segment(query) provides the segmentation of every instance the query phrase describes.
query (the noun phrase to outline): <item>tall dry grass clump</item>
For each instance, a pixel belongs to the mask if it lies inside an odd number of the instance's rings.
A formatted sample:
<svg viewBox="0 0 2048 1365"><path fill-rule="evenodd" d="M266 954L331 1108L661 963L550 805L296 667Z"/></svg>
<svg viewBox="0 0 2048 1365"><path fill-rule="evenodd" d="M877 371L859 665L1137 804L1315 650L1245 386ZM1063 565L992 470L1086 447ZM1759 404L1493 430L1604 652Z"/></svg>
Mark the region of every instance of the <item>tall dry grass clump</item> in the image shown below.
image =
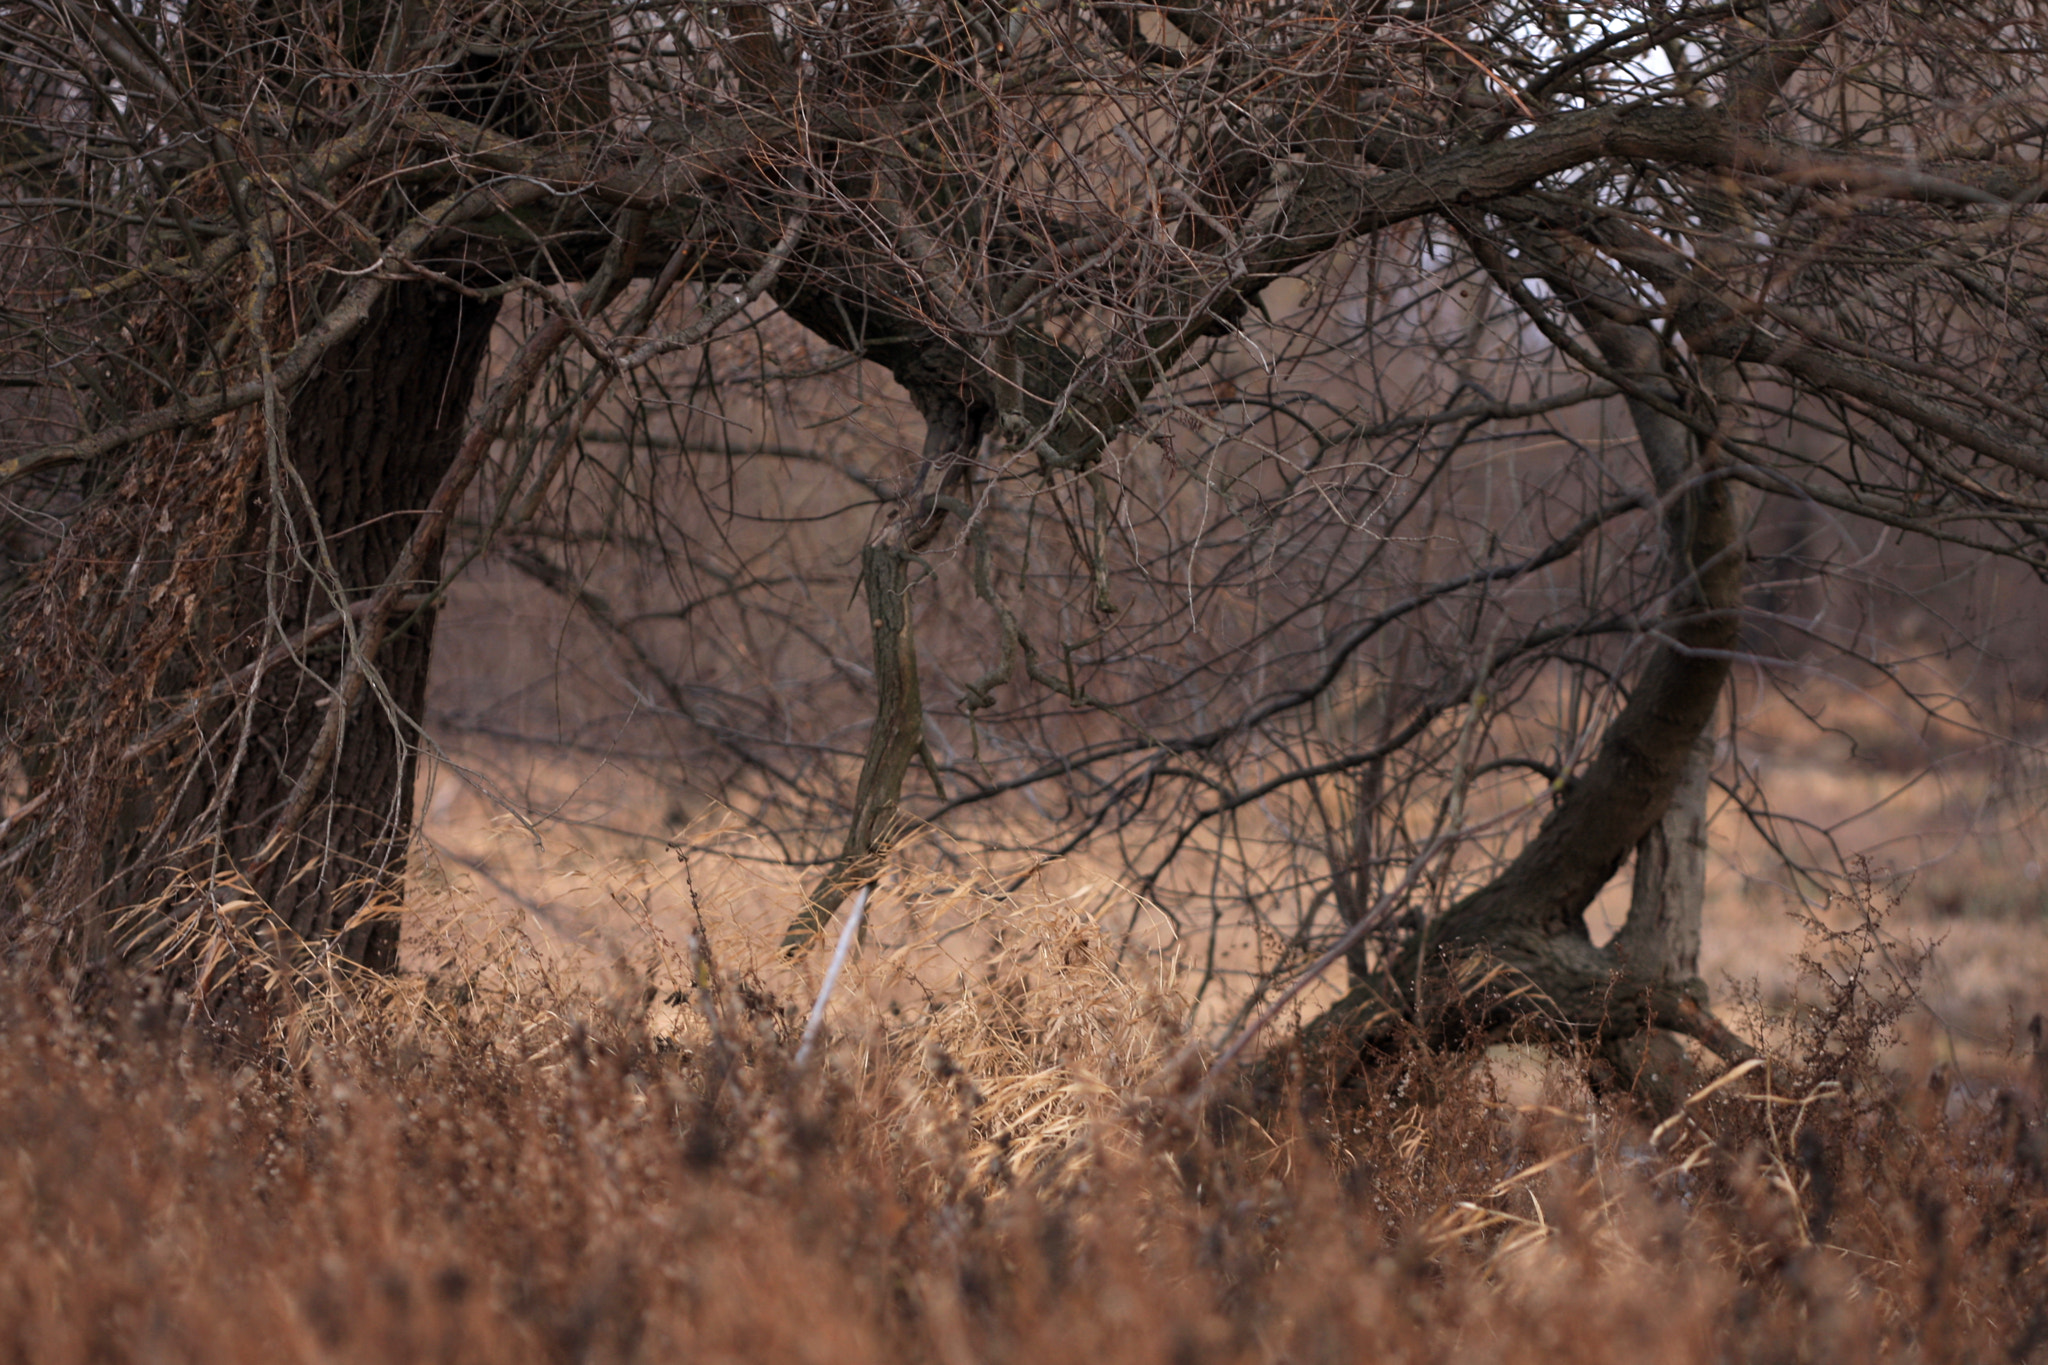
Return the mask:
<svg viewBox="0 0 2048 1365"><path fill-rule="evenodd" d="M0 1016L0 1354L13 1361L751 1361L884 1362L1217 1361L2022 1361L2048 1354L2048 1212L2036 1085L2019 1067L2004 1090L1940 1091L1882 1066L1912 966L1870 917L1854 915L1815 938L1805 998L1773 1060L1719 1083L1660 1126L1587 1094L1567 1064L1518 1097L1473 1058L1413 1054L1340 1094L1255 1106L1234 1090L1200 1114L1185 1103L1185 1009L1169 967L1127 968L1089 916L1057 906L1011 913L1000 950L975 969L906 997L867 980L848 986L812 1064L792 1063L809 1001L779 995L700 933L674 945L680 982L559 972L507 933L455 970L303 995L229 1037L192 1028L180 1001L130 981L88 1013L48 990L12 982Z"/></svg>

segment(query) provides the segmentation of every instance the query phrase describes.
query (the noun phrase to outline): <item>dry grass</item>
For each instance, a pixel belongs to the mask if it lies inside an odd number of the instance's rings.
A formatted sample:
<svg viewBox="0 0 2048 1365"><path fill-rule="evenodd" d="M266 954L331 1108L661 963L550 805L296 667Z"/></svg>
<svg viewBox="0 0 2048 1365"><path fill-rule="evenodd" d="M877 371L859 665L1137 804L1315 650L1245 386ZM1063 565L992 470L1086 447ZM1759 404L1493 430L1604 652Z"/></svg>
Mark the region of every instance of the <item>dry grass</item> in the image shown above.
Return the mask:
<svg viewBox="0 0 2048 1365"><path fill-rule="evenodd" d="M1853 914L1850 933L1813 941L1807 988L1771 1066L1734 1078L1658 1131L1586 1094L1569 1065L1551 1064L1509 1100L1496 1073L1467 1059L1414 1056L1342 1098L1193 1114L1177 1086L1187 1007L1170 957L1119 958L1087 895L1037 892L878 927L834 1007L820 1063L792 1071L810 979L745 964L770 961L699 886L698 920L677 937L643 921L639 959L576 960L556 938L474 913L450 917L437 964L382 989L320 992L225 1039L184 1028L178 1002L127 989L111 1011L86 1016L17 983L0 1014L0 1358L24 1361L924 1361L1781 1360L2026 1360L2048 1353L2048 1218L2037 1078L2019 1057L2001 1089L1938 1095L1882 1069L1912 956ZM971 920L1001 942L944 965L942 925Z"/></svg>

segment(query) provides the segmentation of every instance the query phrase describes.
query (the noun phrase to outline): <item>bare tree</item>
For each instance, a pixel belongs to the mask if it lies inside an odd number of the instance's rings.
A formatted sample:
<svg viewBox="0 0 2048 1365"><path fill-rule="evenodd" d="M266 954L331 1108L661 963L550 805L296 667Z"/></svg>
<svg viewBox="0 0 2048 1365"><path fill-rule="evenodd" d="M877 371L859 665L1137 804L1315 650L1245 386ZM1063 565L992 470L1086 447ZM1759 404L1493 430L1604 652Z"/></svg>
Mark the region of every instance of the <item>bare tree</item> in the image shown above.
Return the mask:
<svg viewBox="0 0 2048 1365"><path fill-rule="evenodd" d="M128 6L56 0L12 8L0 28L9 281L9 651L0 680L19 787L0 833L9 942L41 959L187 953L225 924L286 955L321 943L371 967L391 964L426 663L451 527L578 605L744 784L854 795L790 943L800 947L879 866L903 826L913 771L931 776L915 815L956 827L1032 802L1038 849L1112 848L1171 911L1238 915L1282 945L1267 974L1334 944L1316 914L1333 903L1357 986L1327 1028L1492 1026L1528 1014L1614 1048L1669 1029L1738 1055L1693 974L1705 736L1743 641L1746 499L1789 499L1851 524L2042 568L2039 360L2042 24L2030 4L1380 4L613 4ZM857 555L871 670L867 739L798 774L760 696L699 705L688 661L556 553L618 524L578 510L578 482L652 469L664 449L694 473L767 459L871 516ZM890 376L919 439L893 462L870 443L734 441L679 389L755 383L759 433L832 396L831 353ZM706 608L678 630L805 616L791 577L737 542L685 551ZM1639 847L1635 911L1615 943L1595 949L1583 912Z"/></svg>

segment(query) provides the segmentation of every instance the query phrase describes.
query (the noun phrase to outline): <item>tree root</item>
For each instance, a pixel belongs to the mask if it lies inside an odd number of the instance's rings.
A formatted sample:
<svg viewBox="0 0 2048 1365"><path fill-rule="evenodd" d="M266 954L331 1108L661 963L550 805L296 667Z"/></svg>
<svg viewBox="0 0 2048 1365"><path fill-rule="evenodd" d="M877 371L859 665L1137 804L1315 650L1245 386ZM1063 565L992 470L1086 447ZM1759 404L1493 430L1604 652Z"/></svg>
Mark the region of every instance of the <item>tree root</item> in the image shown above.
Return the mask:
<svg viewBox="0 0 2048 1365"><path fill-rule="evenodd" d="M1302 1030L1301 1051L1337 1061L1331 1080L1340 1090L1356 1082L1363 1071L1404 1055L1417 1044L1434 1049L1475 1049L1507 1039L1538 1042L1586 1056L1595 1089L1633 1094L1647 1109L1663 1114L1675 1106L1700 1078L1677 1038L1691 1038L1731 1067L1758 1055L1754 1047L1711 1013L1702 980L1648 981L1632 976L1612 953L1575 934L1439 955L1431 969L1403 980L1385 970L1361 983ZM1271 1077L1254 1081L1255 1090L1271 1089Z"/></svg>

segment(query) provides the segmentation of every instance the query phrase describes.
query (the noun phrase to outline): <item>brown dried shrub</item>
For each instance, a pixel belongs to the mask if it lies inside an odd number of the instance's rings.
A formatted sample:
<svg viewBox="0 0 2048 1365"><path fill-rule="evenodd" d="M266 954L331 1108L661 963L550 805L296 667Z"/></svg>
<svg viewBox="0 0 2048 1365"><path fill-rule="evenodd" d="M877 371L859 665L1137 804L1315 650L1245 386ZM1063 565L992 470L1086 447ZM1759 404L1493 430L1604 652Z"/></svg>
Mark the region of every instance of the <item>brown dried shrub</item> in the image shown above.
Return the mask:
<svg viewBox="0 0 2048 1365"><path fill-rule="evenodd" d="M1157 1077L1182 1049L1170 979L1127 972L1074 915L1023 916L994 965L904 1014L846 1000L816 1065L791 1064L804 1014L689 942L679 1010L647 979L564 975L503 946L469 971L307 995L231 1047L185 1026L180 1002L124 982L95 1013L17 980L0 1009L0 1301L0 1355L20 1361L900 1361L2029 1360L2048 1346L2048 1222L2036 1097L2021 1083L1960 1101L1887 1074L1881 1021L1903 998L1868 966L1892 948L1872 905L1860 928L1811 954L1814 992L1778 1056L1702 1096L1660 1129L1596 1100L1561 1067L1541 1095L1512 1104L1471 1057L1414 1055L1379 1071L1341 1106L1298 1102L1229 1123L1196 1123Z"/></svg>

